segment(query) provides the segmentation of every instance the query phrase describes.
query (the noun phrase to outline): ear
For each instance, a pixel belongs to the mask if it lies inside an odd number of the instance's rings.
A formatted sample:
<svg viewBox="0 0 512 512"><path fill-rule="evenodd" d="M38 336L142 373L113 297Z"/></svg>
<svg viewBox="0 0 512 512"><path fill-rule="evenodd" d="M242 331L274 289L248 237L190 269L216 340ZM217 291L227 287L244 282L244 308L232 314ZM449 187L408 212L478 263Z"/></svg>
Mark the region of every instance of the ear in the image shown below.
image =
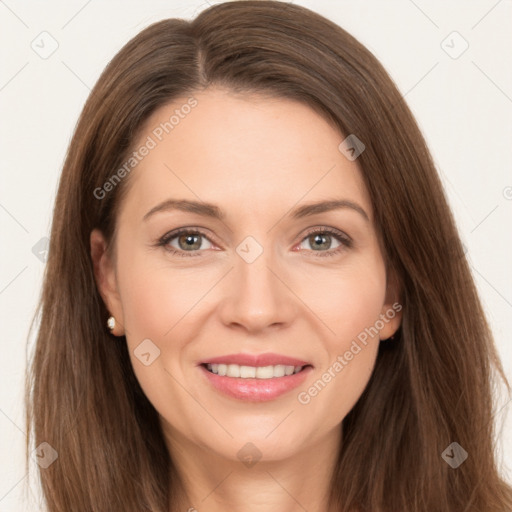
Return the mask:
<svg viewBox="0 0 512 512"><path fill-rule="evenodd" d="M107 243L103 234L99 229L93 229L90 235L90 247L95 279L99 292L102 297L107 309L115 319L115 328L111 331L113 335L120 336L124 335L124 318L122 306L118 289L114 262L111 260L107 251Z"/></svg>
<svg viewBox="0 0 512 512"><path fill-rule="evenodd" d="M403 307L400 296L400 286L396 273L392 271L388 273L388 275L385 302L381 311L380 318L384 325L380 332L379 336L381 340L385 340L393 336L400 326L402 321L402 313Z"/></svg>

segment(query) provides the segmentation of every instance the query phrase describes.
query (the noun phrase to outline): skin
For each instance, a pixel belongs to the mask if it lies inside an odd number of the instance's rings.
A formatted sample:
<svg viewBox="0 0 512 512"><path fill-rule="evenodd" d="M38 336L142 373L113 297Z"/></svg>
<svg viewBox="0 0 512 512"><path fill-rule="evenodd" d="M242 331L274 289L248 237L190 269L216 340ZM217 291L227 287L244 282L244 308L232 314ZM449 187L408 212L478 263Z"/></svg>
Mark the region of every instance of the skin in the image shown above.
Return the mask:
<svg viewBox="0 0 512 512"><path fill-rule="evenodd" d="M114 334L126 336L133 368L144 392L160 415L167 445L184 484L177 510L226 511L327 511L328 484L342 440L341 422L361 395L373 371L379 340L389 338L399 327L401 316L398 312L308 404L300 404L296 395L310 387L348 349L355 338L393 307L398 292L389 283L374 224L372 206L356 160L350 162L337 148L345 137L309 107L291 100L238 95L219 89L210 89L194 95L199 104L139 163L130 176L130 187L119 213L115 260L108 259L104 237L97 229L91 233L91 252L99 290L117 325ZM196 365L203 359L237 352L256 353L273 352L309 361L314 367L305 384L274 400L258 403L241 401L221 394L210 385ZM144 214L168 198L199 200L217 204L226 214L224 221L178 210L160 212L143 221ZM195 256L179 257L156 245L159 238L179 227L201 228L207 234L194 245ZM353 209L343 208L292 220L290 210L306 203L335 198L348 199L363 208L369 220ZM186 98L159 109L146 124L137 143L142 143L153 130L186 102ZM249 235L263 247L263 253L251 264L240 257L235 248ZM146 367L133 352L147 338L160 349L160 356ZM313 228L336 228L352 238L352 248L328 235L325 242L307 234ZM261 459L250 468L242 463L236 453L249 441L261 452ZM178 237L169 242L175 250L187 251L186 242ZM321 255L341 247L341 252L325 257Z"/></svg>

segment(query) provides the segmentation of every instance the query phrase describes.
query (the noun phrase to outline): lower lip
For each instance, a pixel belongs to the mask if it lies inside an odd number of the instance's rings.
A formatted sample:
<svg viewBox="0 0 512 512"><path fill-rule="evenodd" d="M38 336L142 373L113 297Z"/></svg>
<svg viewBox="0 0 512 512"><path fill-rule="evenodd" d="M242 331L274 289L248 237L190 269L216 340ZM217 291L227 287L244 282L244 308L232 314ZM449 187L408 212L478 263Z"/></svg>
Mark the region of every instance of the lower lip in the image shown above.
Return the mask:
<svg viewBox="0 0 512 512"><path fill-rule="evenodd" d="M290 376L278 377L267 379L245 378L237 378L220 376L209 371L202 364L199 367L211 384L219 391L233 398L244 401L261 402L275 399L284 394L301 385L313 368L309 365L299 372Z"/></svg>

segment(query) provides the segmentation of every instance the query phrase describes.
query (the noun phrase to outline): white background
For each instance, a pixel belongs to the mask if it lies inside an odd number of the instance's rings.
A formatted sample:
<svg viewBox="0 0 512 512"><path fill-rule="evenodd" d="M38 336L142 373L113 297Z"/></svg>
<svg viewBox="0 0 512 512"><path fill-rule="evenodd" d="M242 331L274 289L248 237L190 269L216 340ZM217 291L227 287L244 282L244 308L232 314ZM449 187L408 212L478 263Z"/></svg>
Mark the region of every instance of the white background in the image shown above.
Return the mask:
<svg viewBox="0 0 512 512"><path fill-rule="evenodd" d="M43 237L48 236L55 193L66 150L82 106L105 65L129 39L151 23L169 17L192 18L209 4L197 1L101 1L97 0L29 2L0 0L0 105L1 109L0 140L1 183L0 192L1 258L0 283L1 345L0 368L0 512L40 509L23 499L27 479L23 460L25 431L23 397L28 329L40 290L44 263L33 254L32 247ZM511 0L457 1L396 0L392 1L297 1L339 24L369 48L388 70L414 113L430 147L453 209L473 272L507 375L512 377L512 228L512 157L511 152L512 130L512 4ZM510 469L506 478L512 482L512 419L510 398L502 394L496 406L500 435L498 457ZM447 54L440 43L455 30L469 43L469 48L455 60ZM44 60L30 46L46 30L58 43L58 50ZM461 42L451 36L445 43L457 51ZM28 496L38 495L35 486Z"/></svg>

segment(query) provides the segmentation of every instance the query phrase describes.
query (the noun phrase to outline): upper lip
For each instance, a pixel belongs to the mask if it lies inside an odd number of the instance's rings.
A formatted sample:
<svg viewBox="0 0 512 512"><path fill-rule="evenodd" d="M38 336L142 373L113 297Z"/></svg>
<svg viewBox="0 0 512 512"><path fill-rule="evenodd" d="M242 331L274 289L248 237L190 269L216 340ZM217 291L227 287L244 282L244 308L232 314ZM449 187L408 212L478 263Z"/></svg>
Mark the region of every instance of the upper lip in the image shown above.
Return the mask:
<svg viewBox="0 0 512 512"><path fill-rule="evenodd" d="M230 354L207 359L201 362L201 364L236 364L242 366L249 366L256 367L282 365L289 366L306 366L311 364L306 361L291 357L274 353L250 354L239 353L237 354Z"/></svg>

